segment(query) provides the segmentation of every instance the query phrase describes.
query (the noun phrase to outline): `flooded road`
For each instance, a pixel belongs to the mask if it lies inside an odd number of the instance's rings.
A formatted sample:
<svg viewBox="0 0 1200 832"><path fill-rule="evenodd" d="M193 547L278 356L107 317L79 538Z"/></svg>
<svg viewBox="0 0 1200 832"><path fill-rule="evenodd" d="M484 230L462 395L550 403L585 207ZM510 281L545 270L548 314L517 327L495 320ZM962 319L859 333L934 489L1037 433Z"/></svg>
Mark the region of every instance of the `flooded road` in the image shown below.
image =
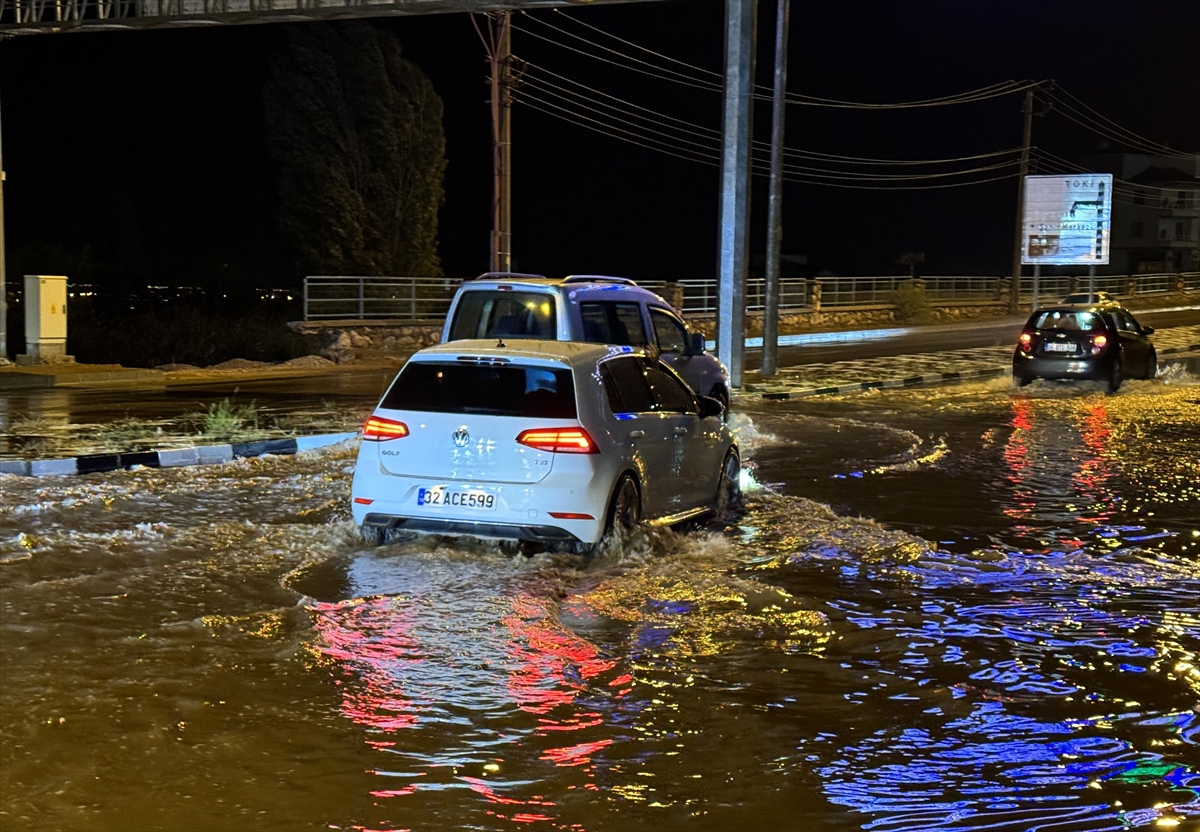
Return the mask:
<svg viewBox="0 0 1200 832"><path fill-rule="evenodd" d="M546 554L528 558L485 545L425 538L364 551L347 514L353 448L197 468L133 471L58 480L0 477L0 827L26 830L411 829L654 829L1091 830L1200 825L1200 390L1190 379L1127 383L1118 395L1038 382L1017 394L1003 382L767 404L735 414L751 486L745 517L731 527L640 534L592 560Z"/></svg>

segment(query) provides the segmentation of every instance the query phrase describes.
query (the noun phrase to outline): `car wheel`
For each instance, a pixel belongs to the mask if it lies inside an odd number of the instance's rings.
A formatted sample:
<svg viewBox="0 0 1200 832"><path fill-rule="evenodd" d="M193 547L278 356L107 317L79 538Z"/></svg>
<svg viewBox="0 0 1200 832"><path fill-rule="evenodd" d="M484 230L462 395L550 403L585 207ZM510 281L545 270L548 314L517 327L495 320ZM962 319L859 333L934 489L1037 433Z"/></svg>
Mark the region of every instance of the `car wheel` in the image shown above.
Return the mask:
<svg viewBox="0 0 1200 832"><path fill-rule="evenodd" d="M641 518L640 493L636 482L630 474L623 474L614 491L609 511L606 529L606 534L628 532L637 526Z"/></svg>
<svg viewBox="0 0 1200 832"><path fill-rule="evenodd" d="M1014 385L1019 388L1027 386L1031 382L1031 378L1014 372L1012 377Z"/></svg>
<svg viewBox="0 0 1200 832"><path fill-rule="evenodd" d="M378 546L384 542L386 530L380 526L363 524L360 528L360 534L365 544L372 547Z"/></svg>
<svg viewBox="0 0 1200 832"><path fill-rule="evenodd" d="M1107 382L1107 391L1110 395L1116 393L1123 382L1120 357L1118 356L1112 364Z"/></svg>
<svg viewBox="0 0 1200 832"><path fill-rule="evenodd" d="M1147 361L1147 366L1145 378L1152 380L1157 376L1157 357L1155 349L1151 348Z"/></svg>
<svg viewBox="0 0 1200 832"><path fill-rule="evenodd" d="M724 521L735 519L740 513L744 506L740 482L741 465L737 454L731 451L726 456L722 464L721 473L716 496L715 509L717 520Z"/></svg>

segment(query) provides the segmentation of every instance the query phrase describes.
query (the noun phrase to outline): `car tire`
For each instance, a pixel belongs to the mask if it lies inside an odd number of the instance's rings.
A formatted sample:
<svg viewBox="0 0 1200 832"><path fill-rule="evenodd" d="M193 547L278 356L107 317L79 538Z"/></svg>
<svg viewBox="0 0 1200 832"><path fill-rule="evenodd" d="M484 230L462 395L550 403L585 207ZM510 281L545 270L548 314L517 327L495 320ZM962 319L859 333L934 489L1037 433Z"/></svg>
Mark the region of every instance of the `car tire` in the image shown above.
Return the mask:
<svg viewBox="0 0 1200 832"><path fill-rule="evenodd" d="M616 533L628 533L641 522L641 512L640 491L636 481L632 475L626 473L621 476L613 492L608 512L605 536L610 536Z"/></svg>
<svg viewBox="0 0 1200 832"><path fill-rule="evenodd" d="M1157 357L1155 348L1151 348L1148 356L1146 372L1145 378L1151 380L1157 377Z"/></svg>
<svg viewBox="0 0 1200 832"><path fill-rule="evenodd" d="M1118 356L1112 363L1106 385L1107 393L1110 395L1117 393L1123 381L1120 356Z"/></svg>
<svg viewBox="0 0 1200 832"><path fill-rule="evenodd" d="M744 507L744 501L740 481L741 466L739 456L731 450L723 459L715 502L715 515L717 520L724 522L738 518Z"/></svg>
<svg viewBox="0 0 1200 832"><path fill-rule="evenodd" d="M1012 377L1014 385L1019 388L1025 387L1031 383L1032 379L1029 377L1014 372Z"/></svg>

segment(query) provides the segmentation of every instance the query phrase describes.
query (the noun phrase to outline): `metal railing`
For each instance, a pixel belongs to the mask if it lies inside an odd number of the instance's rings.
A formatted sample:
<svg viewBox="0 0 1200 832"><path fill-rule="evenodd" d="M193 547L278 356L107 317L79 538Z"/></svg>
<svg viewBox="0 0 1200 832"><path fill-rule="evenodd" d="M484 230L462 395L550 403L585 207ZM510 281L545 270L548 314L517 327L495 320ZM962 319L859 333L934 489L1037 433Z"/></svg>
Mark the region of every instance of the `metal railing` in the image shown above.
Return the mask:
<svg viewBox="0 0 1200 832"><path fill-rule="evenodd" d="M1148 294L1163 294L1176 291L1181 284L1184 292L1200 291L1200 272L1182 272L1127 275L1096 275L1092 280L1095 291L1108 293L1117 297L1131 297ZM1077 275L1044 275L1038 278L1038 303L1049 303L1073 292L1087 292L1089 284L1089 277ZM1027 300L1032 298L1034 279L1029 275L1023 275L1021 282L1021 298Z"/></svg>
<svg viewBox="0 0 1200 832"><path fill-rule="evenodd" d="M462 281L458 279L421 277L321 276L305 277L304 292L304 320L339 319L369 320L378 319L413 321L443 320L449 309L450 302Z"/></svg>
<svg viewBox="0 0 1200 832"><path fill-rule="evenodd" d="M714 279L689 279L672 282L664 281L641 281L638 285L660 294L670 300L672 292L671 285L678 286L682 293L681 311L685 313L716 313L718 305L718 282ZM808 306L808 282L802 278L785 278L780 281L780 309ZM765 305L765 279L749 279L745 285L745 299L747 311L761 311Z"/></svg>
<svg viewBox="0 0 1200 832"><path fill-rule="evenodd" d="M422 321L443 320L461 280L446 278L408 277L311 276L305 279L304 320L336 319ZM893 306L895 291L911 277L901 276L827 276L814 279L790 278L781 280L781 311L811 308L816 298L816 287L820 288L820 307ZM994 276L926 276L918 278L931 305L999 302L1001 287L1008 279ZM1200 272L1127 275L1096 275L1093 288L1121 297L1176 291L1180 284L1187 292L1200 291ZM714 314L718 306L718 281L714 279L690 279L675 281L643 281L638 284L661 295L679 307L684 314ZM1074 291L1087 291L1087 276L1051 275L1038 278L1038 301L1043 304L1055 301ZM746 283L746 310L760 313L765 303L765 280L753 278ZM1027 303L1032 299L1033 276L1024 274L1021 281L1021 299Z"/></svg>

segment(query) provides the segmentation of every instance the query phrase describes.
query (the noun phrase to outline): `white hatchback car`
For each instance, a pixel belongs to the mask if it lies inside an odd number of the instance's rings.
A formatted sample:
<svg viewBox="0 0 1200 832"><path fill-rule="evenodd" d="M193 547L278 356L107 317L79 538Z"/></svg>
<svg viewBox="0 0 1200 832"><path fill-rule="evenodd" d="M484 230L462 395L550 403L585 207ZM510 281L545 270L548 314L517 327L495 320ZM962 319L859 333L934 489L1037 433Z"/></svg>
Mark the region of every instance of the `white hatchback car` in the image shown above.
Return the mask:
<svg viewBox="0 0 1200 832"><path fill-rule="evenodd" d="M352 514L368 543L381 542L394 530L570 544L598 544L613 527L629 528L641 521L667 525L712 512L724 514L740 502L740 463L736 441L722 420L721 402L696 396L667 364L635 348L560 341L464 340L420 350L403 367L364 426L352 487Z"/></svg>

